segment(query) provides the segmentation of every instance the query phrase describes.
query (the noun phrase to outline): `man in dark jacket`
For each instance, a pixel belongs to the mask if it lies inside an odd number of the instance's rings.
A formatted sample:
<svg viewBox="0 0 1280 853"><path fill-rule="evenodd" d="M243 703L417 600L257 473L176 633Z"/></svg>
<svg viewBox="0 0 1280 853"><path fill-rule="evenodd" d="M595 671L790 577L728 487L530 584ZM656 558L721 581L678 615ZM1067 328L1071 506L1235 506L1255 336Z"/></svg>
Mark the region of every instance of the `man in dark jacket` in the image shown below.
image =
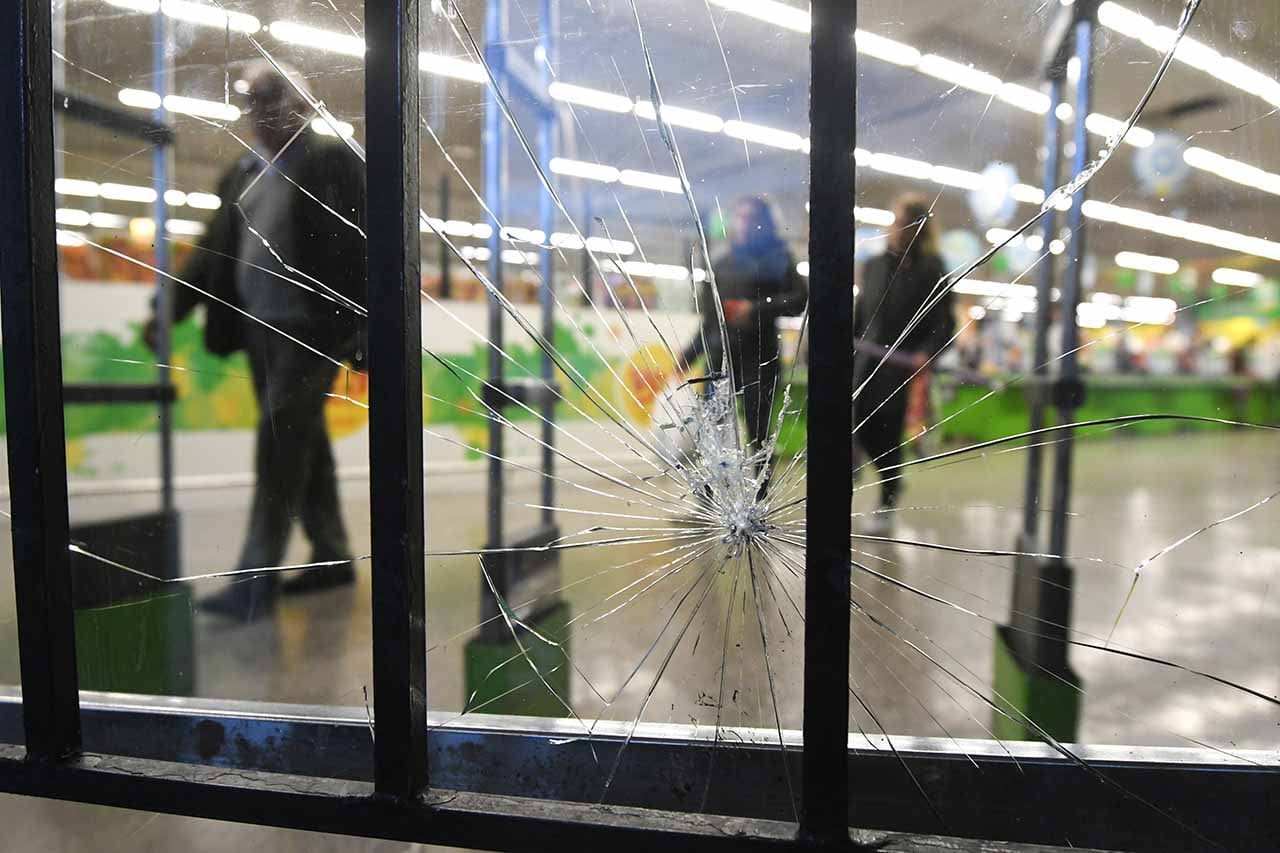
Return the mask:
<svg viewBox="0 0 1280 853"><path fill-rule="evenodd" d="M246 539L237 566L242 569L281 565L294 519L299 517L312 547L311 562L328 564L306 570L285 586L287 593L349 583L355 578L347 535L340 511L334 460L324 417L324 406L342 362L361 362L366 281L364 236L365 184L363 164L341 141L319 135L308 126L313 112L298 90L305 85L298 77L263 61L247 70L249 110L258 150L239 159L222 177L217 188L222 204L180 278L192 285L171 284L175 322L183 319L198 305L205 306L205 347L222 356L242 349L247 353L260 414L255 453L256 484ZM276 589L274 574L237 582L202 602L202 610L249 620L272 612ZM154 339L154 319L148 323L148 337Z"/></svg>
<svg viewBox="0 0 1280 853"><path fill-rule="evenodd" d="M951 293L944 285L944 264L934 245L930 206L921 199L906 196L895 205L895 223L886 252L866 262L855 303L855 360L854 441L882 473L880 510L869 517L862 527L867 534L887 535L893 528L893 516L901 490L902 471L895 468L901 461L909 382L949 343L955 329Z"/></svg>
<svg viewBox="0 0 1280 853"><path fill-rule="evenodd" d="M802 314L807 300L807 287L786 244L778 232L777 221L768 203L760 197L746 196L735 202L729 227L730 246L727 252L712 262L714 277L724 316L735 389L742 394L750 450L757 449L768 436L779 371L778 317ZM702 318L701 328L683 354L684 363L691 364L704 353L709 374L721 370L725 343L714 293L708 282L699 291L699 307Z"/></svg>

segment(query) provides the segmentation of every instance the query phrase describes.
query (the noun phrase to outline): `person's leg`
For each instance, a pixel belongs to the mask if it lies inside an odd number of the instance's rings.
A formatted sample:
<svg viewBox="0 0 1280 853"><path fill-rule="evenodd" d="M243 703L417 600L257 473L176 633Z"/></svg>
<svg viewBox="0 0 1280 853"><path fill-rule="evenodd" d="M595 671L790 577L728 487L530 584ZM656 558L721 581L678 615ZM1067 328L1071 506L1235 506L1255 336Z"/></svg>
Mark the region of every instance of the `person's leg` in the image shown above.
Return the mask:
<svg viewBox="0 0 1280 853"><path fill-rule="evenodd" d="M291 341L269 332L252 332L248 337L250 360L260 413L255 452L256 481L248 530L237 568L242 569L277 567L283 560L293 521L300 513L302 489L308 480L316 429L324 429L321 417L325 391L316 392L316 384L305 380L317 369L309 362L316 358ZM254 618L269 612L274 602L275 579L272 574L234 583L222 594L206 600L203 605L206 611L244 618Z"/></svg>
<svg viewBox="0 0 1280 853"><path fill-rule="evenodd" d="M860 464L871 463L879 472L881 479L881 497L878 511L866 517L862 526L863 532L875 535L887 535L892 531L897 503L901 492L901 470L896 468L903 456L900 446L907 400L905 393L896 389L902 380L893 376L886 376L883 380L877 375L867 386L855 407L855 441L866 457Z"/></svg>
<svg viewBox="0 0 1280 853"><path fill-rule="evenodd" d="M284 585L284 592L299 592L327 588L353 582L354 574L348 537L341 512L335 465L331 443L324 420L322 407L320 428L314 432L309 469L309 477L302 495L301 517L304 531L312 547L311 562L342 561L335 565L311 568L299 574ZM333 371L329 371L328 381L332 381ZM324 381L323 375L316 380Z"/></svg>
<svg viewBox="0 0 1280 853"><path fill-rule="evenodd" d="M881 508L896 508L902 485L902 470L895 467L902 461L902 444L907 402L905 390L892 395L876 413L869 418L864 428L864 444L869 457L881 475Z"/></svg>
<svg viewBox="0 0 1280 853"><path fill-rule="evenodd" d="M744 397L744 408L751 453L759 451L763 443L767 441L773 428L772 415L778 376L776 359L759 367L754 381L746 387ZM768 470L762 472L761 485L757 496L763 498L767 493L774 461L771 457L767 462Z"/></svg>

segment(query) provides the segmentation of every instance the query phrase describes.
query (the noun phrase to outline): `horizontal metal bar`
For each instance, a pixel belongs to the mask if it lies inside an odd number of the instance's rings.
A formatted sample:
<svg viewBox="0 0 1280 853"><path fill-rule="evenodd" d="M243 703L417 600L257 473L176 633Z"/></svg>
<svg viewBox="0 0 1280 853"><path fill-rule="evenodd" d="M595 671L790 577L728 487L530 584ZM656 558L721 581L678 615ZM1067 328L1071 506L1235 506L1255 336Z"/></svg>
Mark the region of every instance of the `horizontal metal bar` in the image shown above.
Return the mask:
<svg viewBox="0 0 1280 853"><path fill-rule="evenodd" d="M605 807L429 788L416 802L375 795L371 783L218 768L90 753L55 766L27 762L22 747L0 746L0 791L157 812L332 833L504 851L560 851L566 849L608 849L614 853L662 848L664 853L803 849L795 837L795 825L783 822L623 807ZM974 853L1045 853L1063 848L998 844L944 837L850 830L848 850Z"/></svg>
<svg viewBox="0 0 1280 853"><path fill-rule="evenodd" d="M165 384L77 383L64 385L63 404L113 404L136 403L172 403L176 401L176 387Z"/></svg>
<svg viewBox="0 0 1280 853"><path fill-rule="evenodd" d="M1233 850L1265 849L1280 828L1269 798L1280 785L1280 751L1234 751L1235 760L1211 749L1072 745L1073 762L1045 744L899 736L888 738L849 736L850 799L859 803L858 826L885 831L947 834L1040 844L1072 843L1103 848L1162 851L1203 847L1185 825ZM191 764L368 781L373 779L366 709L83 693L81 701L85 746L92 751ZM632 725L622 721L600 721L588 742L578 721L475 714L460 722L455 714L436 712L428 718L427 748L436 786L476 793L592 803L600 799L603 777ZM606 803L672 810L699 809L714 733L706 726L642 723L636 728ZM705 812L756 819L789 820L791 815L774 729L721 730ZM0 742L21 736L21 709L12 692L0 697ZM800 732L783 731L783 740L799 762ZM1183 826L1141 802L1145 800L1178 817ZM927 791L930 805L922 798L904 764ZM940 827L929 805L947 822Z"/></svg>
<svg viewBox="0 0 1280 853"><path fill-rule="evenodd" d="M175 131L169 126L143 118L92 98L59 90L55 92L54 103L56 108L68 118L94 125L103 129L138 138L154 145L170 146L175 142Z"/></svg>

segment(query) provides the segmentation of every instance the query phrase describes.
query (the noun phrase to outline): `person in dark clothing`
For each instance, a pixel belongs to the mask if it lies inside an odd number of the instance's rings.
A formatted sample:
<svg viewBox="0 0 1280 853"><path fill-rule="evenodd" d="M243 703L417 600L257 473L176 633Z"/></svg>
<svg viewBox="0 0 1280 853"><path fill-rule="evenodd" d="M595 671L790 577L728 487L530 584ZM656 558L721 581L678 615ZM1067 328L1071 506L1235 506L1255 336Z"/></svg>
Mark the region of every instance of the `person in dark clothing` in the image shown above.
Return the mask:
<svg viewBox="0 0 1280 853"><path fill-rule="evenodd" d="M908 383L949 343L955 328L951 294L946 288L943 261L935 249L930 207L922 198L904 197L894 205L895 221L886 252L866 262L855 301L855 377L854 422L855 460L858 448L882 473L880 511L870 516L865 527L869 533L886 533L892 529L893 512L901 491L901 471L893 468L901 462L904 424L908 401Z"/></svg>
<svg viewBox="0 0 1280 853"><path fill-rule="evenodd" d="M312 110L297 89L304 85L297 77L264 61L247 70L249 111L258 148L232 165L218 183L221 206L179 278L191 285L171 284L174 320L181 321L199 305L205 307L204 345L217 355L246 351L260 414L255 451L256 483L247 534L237 565L241 569L281 565L294 519L299 517L312 547L311 562L330 564L306 570L284 586L286 593L349 584L354 578L351 550L340 510L335 465L323 410L342 362L362 363L364 328L361 313L366 291L364 238L365 182L363 163L340 140L322 137L308 126ZM248 620L271 612L276 598L274 574L237 582L201 603L203 610ZM155 318L145 332L154 342Z"/></svg>
<svg viewBox="0 0 1280 853"><path fill-rule="evenodd" d="M778 230L777 219L767 201L759 197L746 196L734 203L729 229L729 250L712 262L714 278L723 309L735 390L741 391L750 450L758 448L768 435L779 370L778 317L801 314L807 302L807 288L793 257ZM699 356L705 355L708 373L720 371L725 343L714 293L708 281L699 290L699 307L702 319L700 330L683 353L684 364L692 365Z"/></svg>

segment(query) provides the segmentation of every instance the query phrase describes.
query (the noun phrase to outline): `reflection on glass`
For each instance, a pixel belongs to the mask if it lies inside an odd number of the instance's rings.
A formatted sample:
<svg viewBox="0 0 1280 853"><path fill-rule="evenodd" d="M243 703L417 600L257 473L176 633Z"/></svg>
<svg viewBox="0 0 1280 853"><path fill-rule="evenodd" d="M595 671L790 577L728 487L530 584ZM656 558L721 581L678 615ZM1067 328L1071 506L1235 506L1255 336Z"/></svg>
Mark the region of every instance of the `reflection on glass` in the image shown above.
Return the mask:
<svg viewBox="0 0 1280 853"><path fill-rule="evenodd" d="M552 730L568 749L585 749L581 791L593 799L627 798L632 784L654 775L627 746L640 733L695 739L697 776L686 780L692 807L715 808L732 775L721 762L722 751L750 743L777 765L777 789L762 793L784 817L794 816L793 768L777 750L800 724L804 488L801 343L806 294L804 252L807 56L762 44L701 4L641 4L600 14L588 4L458 4L423 20L423 50L469 72L424 85L422 172L433 193L425 199L424 332L426 393L429 691L434 720L443 727L511 723ZM738 49L767 61L768 70L731 61ZM541 82L533 92L512 69L528 66Z"/></svg>
<svg viewBox="0 0 1280 853"><path fill-rule="evenodd" d="M356 127L363 113L360 62L340 64L268 37L271 19L298 11L277 3L137 5L91 1L59 8L56 44L59 131L58 211L77 652L83 690L331 704L360 705L371 682L368 643L367 382L364 373L364 171ZM93 101L115 116L109 123L79 108ZM171 136L138 127L147 121L163 124Z"/></svg>
<svg viewBox="0 0 1280 853"><path fill-rule="evenodd" d="M849 728L855 745L893 751L909 735L915 748L971 751L974 762L1031 748L1075 758L1079 743L1190 746L1234 762L1275 744L1276 707L1267 640L1275 639L1274 439L1280 244L1271 235L1280 157L1264 123L1280 93L1259 55L1276 16L1178 0L1100 4L1095 20L1056 24L1092 5L988 0L933 5L862 1L855 42L859 70L856 316L855 467ZM472 2L424 7L421 34L422 301L430 700L433 726L518 725L548 730L566 750L582 746L590 796L607 801L648 771L629 746L637 736L688 738L702 757L681 775L686 807L714 810L733 778L725 756L770 756L781 817L795 814L793 750L801 724L807 418L808 383L829 381L807 370L808 18L802 2ZM68 382L155 383L158 368L178 390L167 427L151 402L68 408L82 667L86 687L359 705L368 682L367 377L361 372L362 14L358 3L164 4L154 17L110 0L68 6L59 63L67 89L173 125L179 142L170 153L93 128L63 134L58 195ZM176 525L154 511L160 426L173 434ZM147 324L157 267L172 271L173 330Z"/></svg>

